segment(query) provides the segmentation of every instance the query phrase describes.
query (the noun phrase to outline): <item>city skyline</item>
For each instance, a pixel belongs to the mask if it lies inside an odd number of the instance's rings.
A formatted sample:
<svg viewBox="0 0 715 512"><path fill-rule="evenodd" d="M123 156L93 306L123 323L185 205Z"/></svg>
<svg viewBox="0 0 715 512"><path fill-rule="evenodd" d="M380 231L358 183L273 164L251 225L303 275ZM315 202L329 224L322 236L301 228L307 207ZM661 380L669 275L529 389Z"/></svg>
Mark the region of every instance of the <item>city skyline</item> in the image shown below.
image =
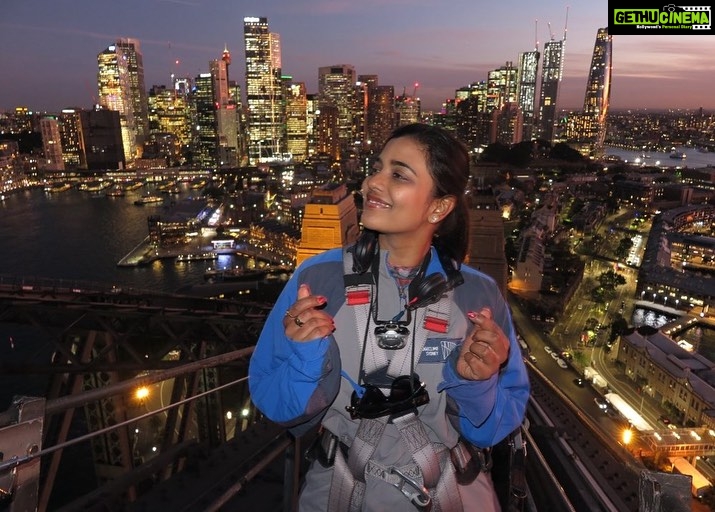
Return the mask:
<svg viewBox="0 0 715 512"><path fill-rule="evenodd" d="M67 107L87 108L97 101L96 56L119 37L139 39L144 57L146 87L170 83L170 75L194 77L209 70L209 61L220 57L225 46L231 51L233 62L229 75L244 89L243 17L250 16L268 17L270 31L280 34L282 45L282 72L305 84L308 93L317 93L318 68L339 64L352 64L358 74L377 74L381 84L395 86L395 93L412 92L417 82L423 110L438 110L444 100L453 97L456 89L487 78L488 71L518 60L519 53L533 50L537 41L541 53L550 36L561 41L567 23L563 79L558 102L558 108L582 109L593 47L598 29L607 26L607 6L593 6L582 0L566 5L551 0L534 5L523 0L507 0L487 9L462 0L451 3L449 11L428 1L348 2L297 1L285 6L276 0L247 1L238 6L226 0L154 0L150 2L131 0L114 9L84 0L52 3L38 0L23 3L12 1L4 7L0 30L0 66L6 79L0 87L0 111L26 106L32 110L55 112ZM713 36L614 36L611 109L636 108L715 108L715 97L708 82L715 71L715 61L709 56L715 43Z"/></svg>

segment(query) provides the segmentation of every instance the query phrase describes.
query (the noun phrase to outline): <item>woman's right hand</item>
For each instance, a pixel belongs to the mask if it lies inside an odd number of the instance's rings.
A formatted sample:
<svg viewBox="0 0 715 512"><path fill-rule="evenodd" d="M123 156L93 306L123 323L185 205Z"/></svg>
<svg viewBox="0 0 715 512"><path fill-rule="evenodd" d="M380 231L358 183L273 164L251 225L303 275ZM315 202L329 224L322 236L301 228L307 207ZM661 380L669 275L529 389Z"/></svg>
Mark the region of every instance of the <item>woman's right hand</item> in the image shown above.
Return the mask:
<svg viewBox="0 0 715 512"><path fill-rule="evenodd" d="M325 337L335 331L334 319L322 309L326 302L326 297L313 295L308 284L302 284L299 288L296 302L289 307L284 316L283 322L286 336L294 341L303 342Z"/></svg>

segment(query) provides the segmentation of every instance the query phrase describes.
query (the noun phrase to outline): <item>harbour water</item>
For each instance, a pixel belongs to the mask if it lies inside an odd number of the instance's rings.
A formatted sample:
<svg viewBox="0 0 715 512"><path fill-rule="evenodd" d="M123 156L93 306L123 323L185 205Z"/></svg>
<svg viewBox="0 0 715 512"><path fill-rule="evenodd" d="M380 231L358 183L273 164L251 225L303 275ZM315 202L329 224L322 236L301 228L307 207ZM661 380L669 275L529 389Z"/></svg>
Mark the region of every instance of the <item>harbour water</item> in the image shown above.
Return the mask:
<svg viewBox="0 0 715 512"><path fill-rule="evenodd" d="M190 190L184 190L180 196L167 197L163 203L139 206L133 203L143 193L141 189L120 197L94 196L75 189L49 195L39 188L8 196L0 205L0 276L4 279L25 278L50 278L65 281L80 281L166 292L173 292L183 287L202 283L204 273L209 267L216 266L217 262L208 260L177 263L171 260L158 261L143 267L118 267L117 263L148 236L148 215L168 216L171 212L169 202L187 200ZM221 267L226 268L233 266L231 261L221 261ZM203 203L196 201L197 214ZM222 256L222 259L230 259L234 256Z"/></svg>
<svg viewBox="0 0 715 512"><path fill-rule="evenodd" d="M671 158L670 153L664 152L655 152L631 151L609 146L605 148L606 155L616 156L629 163L643 164L647 166L656 166L673 168L680 167L698 168L711 166L715 168L715 152L703 152L695 148L682 147L677 150L684 154L686 158L680 159Z"/></svg>

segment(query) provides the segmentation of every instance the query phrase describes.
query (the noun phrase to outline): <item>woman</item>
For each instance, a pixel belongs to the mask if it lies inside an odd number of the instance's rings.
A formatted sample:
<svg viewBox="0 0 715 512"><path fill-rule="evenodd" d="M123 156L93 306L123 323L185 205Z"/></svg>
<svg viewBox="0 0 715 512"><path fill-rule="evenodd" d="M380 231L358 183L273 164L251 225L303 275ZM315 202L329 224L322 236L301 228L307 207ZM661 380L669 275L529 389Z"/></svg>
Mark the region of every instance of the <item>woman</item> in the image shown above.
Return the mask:
<svg viewBox="0 0 715 512"><path fill-rule="evenodd" d="M466 257L468 216L465 192L469 175L469 156L463 145L442 129L422 124L399 127L390 137L362 187L364 232L351 248L329 250L303 262L286 285L265 325L249 367L249 384L254 403L265 415L299 435L320 423L322 434L312 450L315 459L307 474L300 500L300 511L365 510L500 510L488 470L488 448L496 444L522 423L530 389L506 302L491 278L459 263Z"/></svg>

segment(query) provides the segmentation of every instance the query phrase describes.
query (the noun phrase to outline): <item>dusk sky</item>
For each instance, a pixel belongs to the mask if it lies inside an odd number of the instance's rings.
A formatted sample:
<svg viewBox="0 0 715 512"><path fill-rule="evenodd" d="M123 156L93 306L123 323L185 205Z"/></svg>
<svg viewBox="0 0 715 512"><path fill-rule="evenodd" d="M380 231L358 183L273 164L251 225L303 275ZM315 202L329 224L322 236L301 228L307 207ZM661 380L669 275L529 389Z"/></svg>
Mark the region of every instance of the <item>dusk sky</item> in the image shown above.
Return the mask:
<svg viewBox="0 0 715 512"><path fill-rule="evenodd" d="M488 71L503 66L508 61L518 64L518 53L534 49L537 37L540 51L552 32L556 40L563 38L568 6L568 33L565 49L564 77L558 107L581 109L597 28L608 26L606 0L574 0L570 3L553 0L501 0L487 3L471 0L124 0L2 0L0 11L0 112L24 105L32 110L56 112L65 107L91 107L97 96L97 55L120 36L140 40L147 89L156 84L170 85L170 74L193 77L209 70L209 61L220 57L226 44L233 58L228 74L245 90L243 24L244 16L268 17L270 31L281 35L283 73L306 83L308 93L317 93L318 67L351 63L359 74L378 74L380 85L393 85L397 95L419 83L418 95L422 100L423 110L438 110L444 99L453 98L456 89L487 78ZM678 108L715 110L715 35L647 36L613 36L612 108Z"/></svg>

